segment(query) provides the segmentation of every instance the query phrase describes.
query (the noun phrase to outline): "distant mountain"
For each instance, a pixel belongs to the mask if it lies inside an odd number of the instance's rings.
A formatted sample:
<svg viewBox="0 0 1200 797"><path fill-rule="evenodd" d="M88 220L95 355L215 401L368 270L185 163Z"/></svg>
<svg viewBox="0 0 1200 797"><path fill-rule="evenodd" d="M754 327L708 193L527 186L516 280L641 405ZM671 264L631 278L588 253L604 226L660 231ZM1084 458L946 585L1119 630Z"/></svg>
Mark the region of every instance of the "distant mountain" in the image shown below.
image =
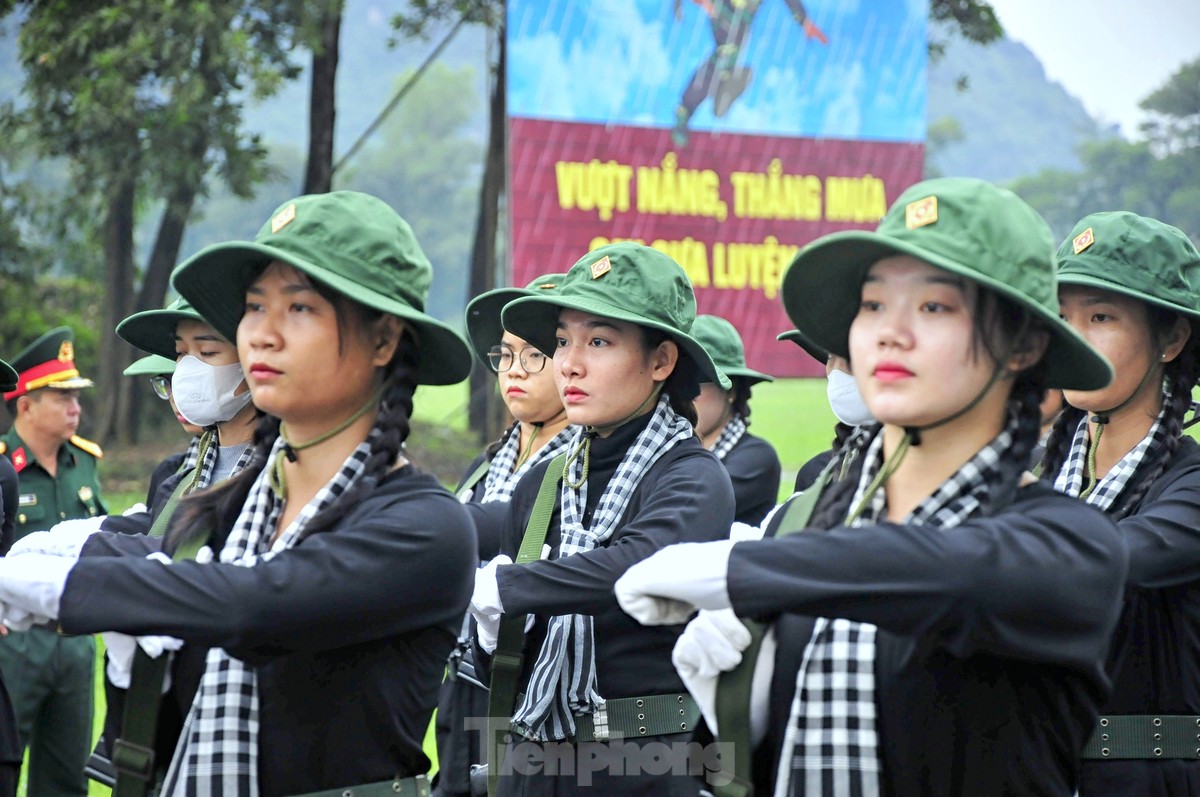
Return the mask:
<svg viewBox="0 0 1200 797"><path fill-rule="evenodd" d="M957 121L963 133L962 141L931 149L927 156L931 168L941 175L971 176L1002 183L1051 167L1068 170L1081 168L1075 151L1081 142L1118 135L1116 126L1102 127L1086 111L1082 103L1057 83L1049 80L1039 60L1025 45L1006 39L985 47L956 40L948 46L944 56L929 68L928 117L931 126L948 117ZM961 75L967 78L967 88L961 91L956 85Z"/></svg>

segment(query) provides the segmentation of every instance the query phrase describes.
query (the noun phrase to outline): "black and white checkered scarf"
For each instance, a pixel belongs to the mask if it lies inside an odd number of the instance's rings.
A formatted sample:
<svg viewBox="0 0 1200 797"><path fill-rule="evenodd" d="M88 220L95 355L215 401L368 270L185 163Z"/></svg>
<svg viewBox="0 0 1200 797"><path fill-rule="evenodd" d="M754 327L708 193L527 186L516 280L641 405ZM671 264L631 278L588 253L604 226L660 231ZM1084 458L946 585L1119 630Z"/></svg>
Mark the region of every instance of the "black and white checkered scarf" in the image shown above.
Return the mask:
<svg viewBox="0 0 1200 797"><path fill-rule="evenodd" d="M726 424L714 444L712 450L719 460L724 460L727 455L740 441L746 432L748 424L740 414L734 414Z"/></svg>
<svg viewBox="0 0 1200 797"><path fill-rule="evenodd" d="M188 488L188 492L205 488L211 485L219 453L218 437L215 431L208 429L199 436L193 437L186 452L180 471L185 474L191 474L195 471L201 450L204 450L204 457L194 484ZM254 449L253 445L248 445L241 452L231 472L231 477L241 471L253 457ZM207 445L202 441L208 436ZM193 478L186 475L182 478Z"/></svg>
<svg viewBox="0 0 1200 797"><path fill-rule="evenodd" d="M590 615L569 614L550 616L544 641L532 671L524 699L512 718L512 726L528 738L542 741L567 739L575 735L575 714L592 714L605 703L597 691L594 648L593 619ZM672 409L666 396L660 396L649 423L629 447L598 503L590 530L583 527L583 517L587 501L587 482L574 489L568 485L583 480L583 457L577 458L569 464L561 487L560 558L589 551L606 543L615 531L632 495L645 474L661 456L681 441L694 435L692 424ZM584 428L574 427L571 450L583 444Z"/></svg>
<svg viewBox="0 0 1200 797"><path fill-rule="evenodd" d="M1149 451L1166 439L1167 430L1163 423L1164 416L1170 406L1171 392L1164 387L1163 408L1146 435L1100 479L1093 490L1087 495L1085 502L1103 511L1109 511L1126 488ZM1089 413L1080 420L1073 438L1070 451L1055 479L1054 486L1056 490L1072 497L1079 497L1084 489L1087 476L1087 462L1090 439L1088 424Z"/></svg>
<svg viewBox="0 0 1200 797"><path fill-rule="evenodd" d="M510 502L515 485L536 464L551 459L566 450L574 435L574 427L568 426L564 428L519 466L515 468L517 459L520 454L520 442L519 423L516 423L492 458L485 480L482 503L497 502Z"/></svg>
<svg viewBox="0 0 1200 797"><path fill-rule="evenodd" d="M205 669L160 794L175 797L258 797L258 702L255 670L218 647L208 651ZM337 474L324 486L274 542L270 541L285 503L269 487L272 460L281 455L284 445L282 435L276 440L266 465L255 481L218 559L220 563L251 567L293 546L306 525L316 514L333 504L361 475L379 432L374 429L347 459Z"/></svg>
<svg viewBox="0 0 1200 797"><path fill-rule="evenodd" d="M818 618L802 659L775 788L778 797L876 797L881 793L879 743L876 725L875 645L877 626L842 619ZM1011 446L1017 423L1014 415L1004 430L910 513L902 522L947 531L977 513L989 491L989 483L999 476L1001 459ZM856 507L883 463L883 435L880 431L868 446L859 483L850 506ZM886 492L880 489L853 526L878 524L886 511Z"/></svg>

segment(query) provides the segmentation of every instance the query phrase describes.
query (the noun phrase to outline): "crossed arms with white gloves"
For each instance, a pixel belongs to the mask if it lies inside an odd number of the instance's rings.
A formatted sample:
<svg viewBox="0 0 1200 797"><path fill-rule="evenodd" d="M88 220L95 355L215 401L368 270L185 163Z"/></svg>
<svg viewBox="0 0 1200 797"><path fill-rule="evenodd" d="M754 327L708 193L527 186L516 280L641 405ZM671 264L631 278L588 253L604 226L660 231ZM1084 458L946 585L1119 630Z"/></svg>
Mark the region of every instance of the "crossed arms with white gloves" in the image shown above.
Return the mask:
<svg viewBox="0 0 1200 797"><path fill-rule="evenodd" d="M34 532L17 541L6 556L0 559L0 623L14 630L26 630L33 625L57 620L60 600L70 571L79 559L85 545L101 528L107 516L62 521L47 531ZM106 673L114 685L123 689L129 686L135 649L140 646L153 659L168 651L176 651L182 647L182 641L171 636L153 635L131 636L115 632L104 632L103 636L107 653ZM147 558L169 565L171 560L159 550L147 554ZM212 561L212 550L206 547L198 554L197 561ZM141 537L144 547L155 547L159 541ZM143 511L144 507L137 505L130 511Z"/></svg>

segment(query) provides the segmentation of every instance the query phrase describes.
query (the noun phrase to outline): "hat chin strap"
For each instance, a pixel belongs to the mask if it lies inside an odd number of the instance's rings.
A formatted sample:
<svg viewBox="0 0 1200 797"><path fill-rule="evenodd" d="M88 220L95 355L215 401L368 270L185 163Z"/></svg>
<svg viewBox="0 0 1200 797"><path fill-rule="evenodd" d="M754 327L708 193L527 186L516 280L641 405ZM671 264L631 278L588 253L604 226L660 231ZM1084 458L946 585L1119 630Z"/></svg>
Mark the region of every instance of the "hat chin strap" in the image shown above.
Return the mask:
<svg viewBox="0 0 1200 797"><path fill-rule="evenodd" d="M875 495L900 466L910 447L920 445L922 432L946 425L964 416L979 405L1006 370L997 364L987 382L972 400L963 407L942 419L923 426L902 426L904 435L894 451L885 461L879 471L867 487L862 498L846 520L847 525L857 519L866 509Z"/></svg>
<svg viewBox="0 0 1200 797"><path fill-rule="evenodd" d="M1096 425L1096 434L1090 439L1086 460L1086 468L1087 484L1080 494L1080 499L1086 499L1099 483L1096 471L1096 459L1099 443L1105 427L1111 420L1111 416L1123 409L1134 401L1150 383L1158 364L1153 361L1133 392L1124 400L1117 405L1109 409L1092 413L1089 420Z"/></svg>
<svg viewBox="0 0 1200 797"><path fill-rule="evenodd" d="M663 388L664 383L658 382L654 387L650 395L630 414L623 419L613 424L598 426L585 426L582 442L564 463L563 470L564 484L571 489L578 489L585 483L588 475L590 459L590 444L592 439L601 435L607 435L638 417L643 413L648 406L652 406L657 400ZM568 476L569 470L574 461L582 457L583 466L580 478L576 481L572 481Z"/></svg>
<svg viewBox="0 0 1200 797"><path fill-rule="evenodd" d="M371 409L378 406L382 399L386 385L382 383L361 407L350 416L331 429L306 442L297 443L289 439L285 423L281 421L278 435L285 441L281 451L282 456L276 456L268 478L270 486L279 497L286 501L287 497L287 485L284 458L291 462L298 461L298 452L317 445L335 436L348 428Z"/></svg>

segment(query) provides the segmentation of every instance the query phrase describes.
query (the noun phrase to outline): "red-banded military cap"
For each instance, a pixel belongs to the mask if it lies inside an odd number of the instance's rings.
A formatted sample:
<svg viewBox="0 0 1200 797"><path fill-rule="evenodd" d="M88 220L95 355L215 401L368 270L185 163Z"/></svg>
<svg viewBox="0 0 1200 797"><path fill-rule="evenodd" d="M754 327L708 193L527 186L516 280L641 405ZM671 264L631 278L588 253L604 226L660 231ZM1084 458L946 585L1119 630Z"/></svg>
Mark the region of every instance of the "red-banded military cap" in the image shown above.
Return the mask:
<svg viewBox="0 0 1200 797"><path fill-rule="evenodd" d="M73 333L69 327L60 327L48 331L37 339L10 361L11 366L17 373L17 381L14 389L4 392L3 397L7 401L41 388L64 390L84 388L93 386L92 380L82 377L75 365Z"/></svg>

